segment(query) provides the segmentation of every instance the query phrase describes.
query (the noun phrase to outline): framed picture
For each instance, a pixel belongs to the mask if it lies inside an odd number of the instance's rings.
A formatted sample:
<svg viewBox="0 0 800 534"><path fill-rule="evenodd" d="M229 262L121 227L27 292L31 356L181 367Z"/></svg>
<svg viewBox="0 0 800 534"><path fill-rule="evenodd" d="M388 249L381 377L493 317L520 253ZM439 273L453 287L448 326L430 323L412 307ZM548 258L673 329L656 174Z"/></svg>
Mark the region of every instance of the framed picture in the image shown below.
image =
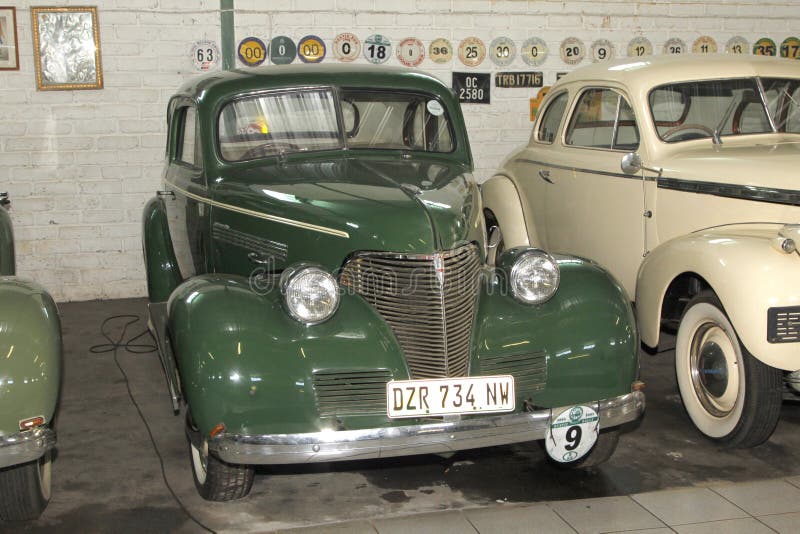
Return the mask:
<svg viewBox="0 0 800 534"><path fill-rule="evenodd" d="M37 89L48 90L100 89L103 85L97 11L96 7L31 7Z"/></svg>
<svg viewBox="0 0 800 534"><path fill-rule="evenodd" d="M18 40L17 35L16 12L16 8L12 7L0 6L0 70L19 70Z"/></svg>

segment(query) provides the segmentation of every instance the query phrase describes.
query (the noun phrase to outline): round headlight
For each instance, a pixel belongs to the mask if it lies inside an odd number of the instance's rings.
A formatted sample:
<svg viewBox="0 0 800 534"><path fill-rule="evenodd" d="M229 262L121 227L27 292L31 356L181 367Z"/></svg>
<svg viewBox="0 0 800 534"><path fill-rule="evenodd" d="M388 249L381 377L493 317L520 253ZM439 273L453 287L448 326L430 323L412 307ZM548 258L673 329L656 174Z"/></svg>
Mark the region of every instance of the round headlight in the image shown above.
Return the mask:
<svg viewBox="0 0 800 534"><path fill-rule="evenodd" d="M532 304L540 304L550 299L555 293L558 288L560 279L560 272L557 262L546 252L539 250L530 250L521 254L514 263L510 274L511 290L514 297L523 303Z"/></svg>
<svg viewBox="0 0 800 534"><path fill-rule="evenodd" d="M338 307L339 301L339 290L337 282L332 275L317 267L302 267L284 271L281 282L286 307L293 318L303 323L311 325L323 322L332 316Z"/></svg>

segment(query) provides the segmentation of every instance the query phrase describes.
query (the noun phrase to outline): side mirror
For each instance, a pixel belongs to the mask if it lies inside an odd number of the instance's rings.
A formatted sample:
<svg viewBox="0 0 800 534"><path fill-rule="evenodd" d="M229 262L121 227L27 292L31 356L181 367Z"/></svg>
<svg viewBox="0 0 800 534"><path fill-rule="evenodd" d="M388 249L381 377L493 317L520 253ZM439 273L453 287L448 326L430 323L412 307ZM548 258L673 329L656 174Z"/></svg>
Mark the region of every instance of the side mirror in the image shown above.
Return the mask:
<svg viewBox="0 0 800 534"><path fill-rule="evenodd" d="M10 201L8 197L8 193L6 192L0 192L0 207L5 208L6 208L10 205Z"/></svg>
<svg viewBox="0 0 800 534"><path fill-rule="evenodd" d="M642 162L641 158L638 153L632 152L626 154L622 157L621 164L621 170L626 174L634 174L639 172L642 168Z"/></svg>

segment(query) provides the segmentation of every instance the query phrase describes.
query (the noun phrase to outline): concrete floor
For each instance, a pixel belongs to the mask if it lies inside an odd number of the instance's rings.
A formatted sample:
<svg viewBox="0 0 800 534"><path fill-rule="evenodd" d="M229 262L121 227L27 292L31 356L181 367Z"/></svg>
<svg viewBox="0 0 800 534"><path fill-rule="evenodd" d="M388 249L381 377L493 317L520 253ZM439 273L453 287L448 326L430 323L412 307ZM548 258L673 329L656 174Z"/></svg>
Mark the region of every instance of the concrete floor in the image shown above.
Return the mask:
<svg viewBox="0 0 800 534"><path fill-rule="evenodd" d="M544 452L536 443L464 452L446 460L436 456L262 469L258 471L251 495L242 501L224 504L204 502L197 494L192 483L182 417L173 417L162 370L156 354L131 354L121 350L119 360L129 378L132 391L154 433L170 485L189 511L216 531L273 530L331 522L477 507L502 503L523 503L622 495L676 487L702 486L800 474L800 404L785 402L781 421L770 442L752 450L721 450L700 436L692 427L681 406L671 365L671 351L655 356L642 354L642 377L647 383L648 410L642 422L627 429L613 458L599 468L586 471L562 471L548 462ZM54 468L53 498L40 520L24 524L0 523L0 531L53 532L196 532L200 530L177 505L162 481L158 458L126 389L126 384L110 353L93 354L89 347L105 342L99 330L104 318L119 314L136 314L142 319L128 330L128 338L146 328L146 306L143 299L63 304L61 308L65 357L63 390L58 424L59 442ZM109 324L111 337L120 336L122 321Z"/></svg>

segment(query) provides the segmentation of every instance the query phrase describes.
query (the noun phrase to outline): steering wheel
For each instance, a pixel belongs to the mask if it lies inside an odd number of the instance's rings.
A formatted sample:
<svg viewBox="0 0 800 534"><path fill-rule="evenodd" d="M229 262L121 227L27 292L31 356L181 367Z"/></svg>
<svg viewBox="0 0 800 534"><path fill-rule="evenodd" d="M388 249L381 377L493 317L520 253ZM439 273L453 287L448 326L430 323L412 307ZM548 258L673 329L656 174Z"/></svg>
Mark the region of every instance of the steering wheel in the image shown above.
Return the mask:
<svg viewBox="0 0 800 534"><path fill-rule="evenodd" d="M675 134L684 130L699 130L707 133L710 137L714 137L714 132L706 126L698 124L682 124L670 129L663 134L663 138L667 140Z"/></svg>
<svg viewBox="0 0 800 534"><path fill-rule="evenodd" d="M239 159L244 160L253 159L260 156L278 155L283 149L291 151L297 151L301 149L298 145L288 142L280 142L270 141L254 147L247 150Z"/></svg>

